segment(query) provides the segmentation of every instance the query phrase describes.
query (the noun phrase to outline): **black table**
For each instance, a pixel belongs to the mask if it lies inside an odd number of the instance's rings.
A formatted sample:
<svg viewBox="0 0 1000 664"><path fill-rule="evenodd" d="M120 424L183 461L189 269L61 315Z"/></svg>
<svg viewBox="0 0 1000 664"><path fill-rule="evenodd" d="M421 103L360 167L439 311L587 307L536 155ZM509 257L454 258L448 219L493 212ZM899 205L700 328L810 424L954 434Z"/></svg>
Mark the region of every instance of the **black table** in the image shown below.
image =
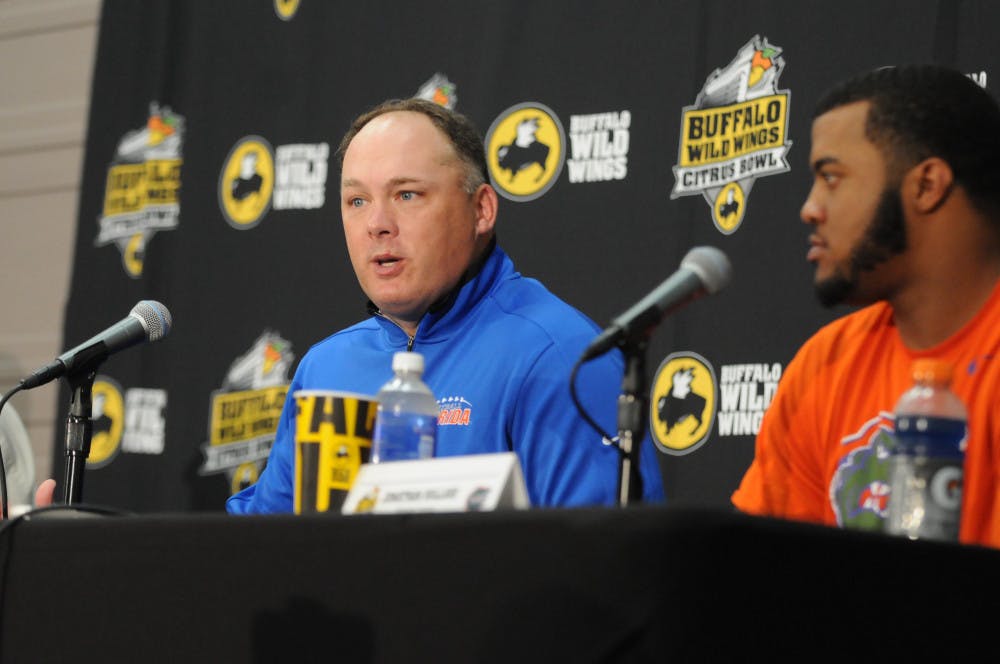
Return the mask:
<svg viewBox="0 0 1000 664"><path fill-rule="evenodd" d="M515 513L386 516L234 517L218 514L85 518L33 518L0 532L0 645L3 662L79 661L248 662L285 661L390 662L512 662L737 661L775 657L805 661L861 661L876 653L888 657L997 657L996 624L1000 619L1000 552L981 548L917 542L715 511L644 506L626 509L544 510Z"/></svg>

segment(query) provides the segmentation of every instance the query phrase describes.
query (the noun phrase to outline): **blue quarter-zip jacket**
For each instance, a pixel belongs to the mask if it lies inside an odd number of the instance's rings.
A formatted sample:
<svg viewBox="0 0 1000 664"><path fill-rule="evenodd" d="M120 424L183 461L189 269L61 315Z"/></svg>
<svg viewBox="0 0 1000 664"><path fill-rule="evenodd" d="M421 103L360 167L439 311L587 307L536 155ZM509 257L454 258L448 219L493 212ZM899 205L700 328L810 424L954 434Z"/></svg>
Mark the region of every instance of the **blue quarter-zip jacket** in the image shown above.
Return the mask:
<svg viewBox="0 0 1000 664"><path fill-rule="evenodd" d="M520 276L503 250L494 246L479 272L461 286L451 299L424 316L412 341L412 350L425 356L424 380L443 408L462 413L455 423L438 425L435 457L509 451L518 453L532 506L615 505L619 470L618 450L603 444L600 436L580 416L570 397L569 380L573 365L600 329L581 313L556 297L536 280ZM257 483L227 499L227 511L234 513L292 512L293 501L295 414L294 392L301 389L327 389L374 395L392 376L391 363L393 352L407 349L410 339L398 325L378 314L330 336L312 347L301 361L291 384L268 462ZM590 415L609 433L616 433L616 414L623 373L623 359L617 350L584 364L577 377L578 396ZM663 488L656 453L647 434L639 455L646 502L663 500Z"/></svg>

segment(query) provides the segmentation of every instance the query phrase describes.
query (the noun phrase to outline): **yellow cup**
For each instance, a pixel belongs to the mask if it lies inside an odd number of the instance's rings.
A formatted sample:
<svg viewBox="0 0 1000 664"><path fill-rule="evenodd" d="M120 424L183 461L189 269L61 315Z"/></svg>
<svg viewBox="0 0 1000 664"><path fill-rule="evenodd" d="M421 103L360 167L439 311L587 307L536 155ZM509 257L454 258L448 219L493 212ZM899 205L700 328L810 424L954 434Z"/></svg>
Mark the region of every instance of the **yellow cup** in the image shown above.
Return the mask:
<svg viewBox="0 0 1000 664"><path fill-rule="evenodd" d="M333 511L338 513L362 463L367 463L369 459L378 401L370 396L344 392L317 390L301 390L294 393L296 404L295 469L294 513L298 514Z"/></svg>

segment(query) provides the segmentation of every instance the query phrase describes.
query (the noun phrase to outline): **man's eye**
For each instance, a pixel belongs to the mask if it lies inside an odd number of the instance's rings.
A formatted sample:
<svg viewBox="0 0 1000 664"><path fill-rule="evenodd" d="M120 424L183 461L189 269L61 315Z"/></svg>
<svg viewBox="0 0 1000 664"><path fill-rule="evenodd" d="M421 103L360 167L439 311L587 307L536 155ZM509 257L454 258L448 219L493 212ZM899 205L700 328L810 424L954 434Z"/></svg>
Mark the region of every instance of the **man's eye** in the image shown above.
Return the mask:
<svg viewBox="0 0 1000 664"><path fill-rule="evenodd" d="M415 199L415 193L410 191L405 191L400 193L400 200L409 201Z"/></svg>
<svg viewBox="0 0 1000 664"><path fill-rule="evenodd" d="M359 197L354 197L349 200L349 206L357 208L363 206L363 200Z"/></svg>

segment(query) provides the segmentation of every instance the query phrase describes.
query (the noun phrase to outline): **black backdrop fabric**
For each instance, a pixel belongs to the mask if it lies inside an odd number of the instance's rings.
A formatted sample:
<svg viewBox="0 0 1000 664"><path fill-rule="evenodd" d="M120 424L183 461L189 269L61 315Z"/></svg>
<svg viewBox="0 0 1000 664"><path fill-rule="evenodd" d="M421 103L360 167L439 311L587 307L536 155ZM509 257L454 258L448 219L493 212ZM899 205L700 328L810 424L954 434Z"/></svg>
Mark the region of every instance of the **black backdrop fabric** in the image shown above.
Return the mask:
<svg viewBox="0 0 1000 664"><path fill-rule="evenodd" d="M785 366L810 333L843 311L824 311L814 301L805 255L808 232L797 216L811 181L808 159L811 109L825 88L852 73L884 65L931 61L952 65L988 87L1000 53L992 33L1000 8L990 1L846 0L835 4L786 0L734 3L720 0L607 2L572 0L529 2L274 0L200 2L193 0L107 1L103 7L90 113L72 281L65 321L67 348L124 316L139 299L158 299L173 312L173 329L165 340L116 355L102 365L95 387L95 435L84 486L84 501L135 510L219 510L228 494L254 480L262 466L286 386L297 362L312 343L364 317L364 300L349 263L339 219L336 147L353 116L384 99L426 94L468 115L484 133L501 199L497 236L518 267L603 326L671 274L691 246L714 245L730 256L735 278L725 290L670 316L652 334L647 353L652 422L669 502L724 507L753 456L753 434ZM673 400L672 381L686 370L697 407ZM500 151L525 143L536 162L514 169ZM57 470L62 466L62 436L53 447Z"/></svg>

